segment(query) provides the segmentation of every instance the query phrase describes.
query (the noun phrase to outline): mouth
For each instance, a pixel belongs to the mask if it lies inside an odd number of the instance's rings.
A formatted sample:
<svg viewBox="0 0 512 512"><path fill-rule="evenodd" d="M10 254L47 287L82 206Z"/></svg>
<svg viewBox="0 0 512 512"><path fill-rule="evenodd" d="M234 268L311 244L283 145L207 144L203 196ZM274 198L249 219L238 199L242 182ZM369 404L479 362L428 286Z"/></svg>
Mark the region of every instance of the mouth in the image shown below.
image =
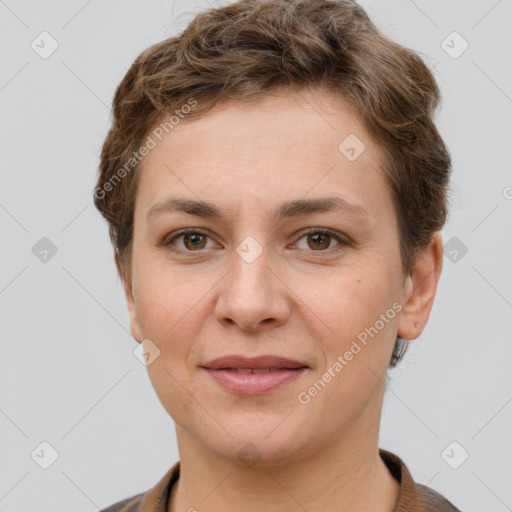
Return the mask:
<svg viewBox="0 0 512 512"><path fill-rule="evenodd" d="M223 368L217 369L217 371L221 370L222 371L229 371L238 373L243 374L260 374L271 373L284 370L295 370L303 368L307 368L306 366L298 368L288 368L284 367L276 368ZM211 369L210 367L206 369Z"/></svg>
<svg viewBox="0 0 512 512"><path fill-rule="evenodd" d="M238 355L225 355L204 363L201 367L214 370L224 369L243 370L265 370L294 369L308 367L307 363L299 361L275 355L264 355L256 357L246 357Z"/></svg>
<svg viewBox="0 0 512 512"><path fill-rule="evenodd" d="M310 369L308 365L302 362L276 356L262 356L255 358L247 358L235 355L224 356L208 362L201 366L213 379L219 385L224 389L236 394L249 395L256 395L268 393L294 381Z"/></svg>

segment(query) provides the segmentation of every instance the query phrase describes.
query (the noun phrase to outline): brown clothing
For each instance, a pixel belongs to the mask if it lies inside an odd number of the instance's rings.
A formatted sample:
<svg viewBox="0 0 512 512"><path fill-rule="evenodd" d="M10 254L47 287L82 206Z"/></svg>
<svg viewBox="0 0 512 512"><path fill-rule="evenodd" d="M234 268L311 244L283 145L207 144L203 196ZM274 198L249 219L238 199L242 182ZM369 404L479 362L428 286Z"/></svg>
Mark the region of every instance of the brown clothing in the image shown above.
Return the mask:
<svg viewBox="0 0 512 512"><path fill-rule="evenodd" d="M400 491L397 505L393 512L462 512L449 501L432 489L420 484L415 483L410 473L402 460L394 454L379 448L380 455L394 477L400 484ZM169 498L171 489L179 477L179 468L180 460L172 466L155 486L146 492L134 496L114 504L99 512L167 512Z"/></svg>

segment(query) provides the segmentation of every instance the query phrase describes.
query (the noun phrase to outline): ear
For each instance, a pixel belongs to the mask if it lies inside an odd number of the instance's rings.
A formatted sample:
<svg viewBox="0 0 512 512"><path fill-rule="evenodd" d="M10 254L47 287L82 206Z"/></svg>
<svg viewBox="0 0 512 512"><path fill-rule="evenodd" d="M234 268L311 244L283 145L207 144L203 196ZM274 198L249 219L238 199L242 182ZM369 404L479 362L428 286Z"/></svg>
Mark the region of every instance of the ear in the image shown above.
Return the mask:
<svg viewBox="0 0 512 512"><path fill-rule="evenodd" d="M416 339L421 333L428 322L443 264L443 244L441 234L438 230L432 235L428 246L417 254L414 269L404 282L404 297L398 327L398 335L404 339L409 340Z"/></svg>
<svg viewBox="0 0 512 512"><path fill-rule="evenodd" d="M121 279L124 290L129 315L130 329L133 337L139 344L142 340L140 325L138 319L135 301L133 294L132 282L131 277L132 273L128 272L129 276L123 273L122 264L121 266L118 254L116 252L115 257L115 261L118 272Z"/></svg>

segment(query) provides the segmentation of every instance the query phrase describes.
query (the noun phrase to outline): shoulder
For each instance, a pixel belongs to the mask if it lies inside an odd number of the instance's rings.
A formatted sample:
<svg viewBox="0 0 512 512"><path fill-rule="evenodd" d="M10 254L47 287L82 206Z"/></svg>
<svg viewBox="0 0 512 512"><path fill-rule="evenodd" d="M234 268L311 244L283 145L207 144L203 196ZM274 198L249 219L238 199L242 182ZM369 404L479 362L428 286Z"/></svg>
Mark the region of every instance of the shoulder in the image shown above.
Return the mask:
<svg viewBox="0 0 512 512"><path fill-rule="evenodd" d="M140 509L140 505L144 496L144 493L141 493L113 504L104 509L100 510L100 512L138 512Z"/></svg>
<svg viewBox="0 0 512 512"><path fill-rule="evenodd" d="M416 484L417 488L419 489L422 494L422 498L424 502L426 512L462 512L457 508L452 503L436 491L432 489L421 484Z"/></svg>
<svg viewBox="0 0 512 512"><path fill-rule="evenodd" d="M165 512L167 509L168 500L171 490L179 477L180 467L180 461L177 461L163 476L156 484L155 486L145 492L134 495L121 501L115 503L99 511L101 512Z"/></svg>
<svg viewBox="0 0 512 512"><path fill-rule="evenodd" d="M379 449L380 454L394 478L400 483L400 490L398 502L394 512L462 512L438 492L426 486L415 482L405 463L398 455L383 449Z"/></svg>

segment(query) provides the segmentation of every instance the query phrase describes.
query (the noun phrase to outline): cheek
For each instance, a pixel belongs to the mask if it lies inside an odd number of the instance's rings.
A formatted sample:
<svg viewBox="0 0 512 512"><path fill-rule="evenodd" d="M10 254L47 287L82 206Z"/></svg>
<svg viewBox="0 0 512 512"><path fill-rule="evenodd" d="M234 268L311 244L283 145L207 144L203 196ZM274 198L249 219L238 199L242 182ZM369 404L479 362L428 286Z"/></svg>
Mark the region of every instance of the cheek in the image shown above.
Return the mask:
<svg viewBox="0 0 512 512"><path fill-rule="evenodd" d="M160 343L165 343L181 329L183 321L201 305L201 299L205 294L209 279L205 276L199 276L193 275L188 271L180 273L179 269L169 269L167 265L147 259L139 262L139 269L143 269L134 277L134 290L137 306L137 312L142 332L145 337L158 339Z"/></svg>
<svg viewBox="0 0 512 512"><path fill-rule="evenodd" d="M194 354L198 348L195 344L200 337L202 315L205 290L189 284L190 278L182 279L173 272L149 272L138 284L138 301L137 308L142 335L155 343L161 353L147 369L150 380L162 405L173 418L186 418L193 413L194 404L190 397L197 394L196 384L190 373L189 361L197 359Z"/></svg>
<svg viewBox="0 0 512 512"><path fill-rule="evenodd" d="M352 327L364 328L369 320L376 320L383 307L384 311L391 306L390 302L393 295L391 285L386 276L384 271L375 265L351 265L319 277L313 276L306 278L297 275L295 280L297 284L295 289L306 305L320 317L336 333L343 333Z"/></svg>
<svg viewBox="0 0 512 512"><path fill-rule="evenodd" d="M379 368L387 366L387 354L395 340L394 329L397 319L396 311L392 308L396 295L393 274L375 261L375 265L353 265L318 279L312 277L297 279L297 295L303 299L305 305L304 314L309 313L311 335L325 355L325 363L329 366L335 360L349 351L354 352L346 356L351 359L347 366L353 367L361 365Z"/></svg>
<svg viewBox="0 0 512 512"><path fill-rule="evenodd" d="M313 337L316 346L324 355L324 367L320 368L309 384L311 388L302 390L307 393L311 392L317 395L311 399L311 407L316 408L316 415L325 419L325 423L317 428L328 430L340 422L353 421L362 413L362 408L376 396L382 387L395 338L394 330L398 315L393 307L393 284L384 274L382 267L378 271L365 268L365 273L353 267L348 271L325 281L322 294L314 294L308 305L323 321L316 323L321 330L323 324L329 325L330 330L323 329L325 336L316 336L313 328Z"/></svg>
<svg viewBox="0 0 512 512"><path fill-rule="evenodd" d="M209 291L212 292L219 278L215 276L210 276L204 271L199 274L193 274L188 270L181 273L178 268L170 270L167 265L155 265L148 261L145 268L148 270L138 275L135 284L137 303L137 313L142 335L156 344L160 351L160 355L148 368L149 375L156 389L161 391L177 407L181 406L176 397L180 395L180 383L185 383L188 388L194 383L189 381L194 362L200 359L201 346L197 341L205 337L201 335L205 322L205 318L211 308ZM186 397L182 398L187 402Z"/></svg>

